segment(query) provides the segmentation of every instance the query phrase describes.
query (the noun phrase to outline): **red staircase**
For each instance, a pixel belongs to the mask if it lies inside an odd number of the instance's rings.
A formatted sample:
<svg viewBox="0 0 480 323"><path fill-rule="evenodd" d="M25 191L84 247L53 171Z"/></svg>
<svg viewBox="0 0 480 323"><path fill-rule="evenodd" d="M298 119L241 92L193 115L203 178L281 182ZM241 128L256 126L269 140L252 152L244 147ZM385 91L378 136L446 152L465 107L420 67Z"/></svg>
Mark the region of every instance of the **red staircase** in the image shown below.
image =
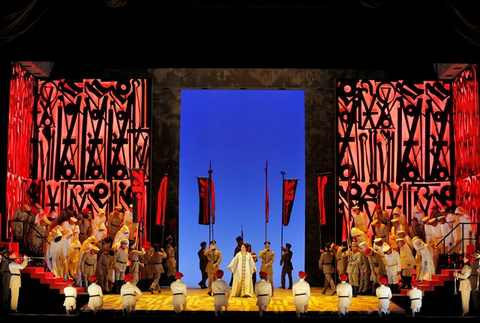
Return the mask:
<svg viewBox="0 0 480 323"><path fill-rule="evenodd" d="M456 269L441 269L441 270L440 274L436 274L432 275L432 279L430 280L422 280L422 284L419 284L418 289L422 290L424 292L435 291L435 287L438 286L443 286L445 283L445 281L453 281L453 274L455 270ZM408 289L401 289L401 294L403 294L407 295L408 291Z"/></svg>
<svg viewBox="0 0 480 323"><path fill-rule="evenodd" d="M42 267L29 266L22 270L22 274L29 274L31 278L39 279L41 284L46 284L50 285L50 289L58 289L60 294L63 294L63 289L66 285L62 278L58 277L54 277L53 273L49 271L46 268ZM77 293L84 293L84 287L77 287Z"/></svg>

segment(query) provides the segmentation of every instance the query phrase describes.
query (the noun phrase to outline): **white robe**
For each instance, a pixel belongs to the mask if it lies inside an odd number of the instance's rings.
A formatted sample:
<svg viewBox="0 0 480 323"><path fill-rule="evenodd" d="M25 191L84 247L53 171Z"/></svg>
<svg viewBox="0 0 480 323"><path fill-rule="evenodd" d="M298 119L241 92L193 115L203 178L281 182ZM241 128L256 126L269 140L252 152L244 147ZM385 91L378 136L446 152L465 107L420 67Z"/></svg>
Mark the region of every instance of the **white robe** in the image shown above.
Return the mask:
<svg viewBox="0 0 480 323"><path fill-rule="evenodd" d="M256 268L255 263L251 254L246 251L244 255L242 252L238 252L227 267L232 271L233 275L232 292L232 296L242 297L245 296L254 296L252 274L257 271Z"/></svg>

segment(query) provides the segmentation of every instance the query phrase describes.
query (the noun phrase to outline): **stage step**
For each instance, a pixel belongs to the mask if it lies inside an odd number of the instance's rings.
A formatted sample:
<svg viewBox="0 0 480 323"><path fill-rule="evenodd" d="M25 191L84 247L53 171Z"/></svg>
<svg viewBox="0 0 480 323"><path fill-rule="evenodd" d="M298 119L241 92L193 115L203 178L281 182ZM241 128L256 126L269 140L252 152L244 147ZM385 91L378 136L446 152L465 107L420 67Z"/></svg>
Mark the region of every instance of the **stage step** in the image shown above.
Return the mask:
<svg viewBox="0 0 480 323"><path fill-rule="evenodd" d="M41 284L48 284L52 290L53 289L59 290L60 294L63 294L63 289L66 285L66 284L61 277L54 277L53 273L49 271L45 267L28 266L22 270L22 273L29 274L31 278L39 279ZM78 293L84 293L84 287L76 287Z"/></svg>
<svg viewBox="0 0 480 323"><path fill-rule="evenodd" d="M430 280L422 280L422 284L419 284L418 288L424 292L433 292L435 291L435 287L440 286L444 286L446 281L453 281L453 274L455 271L455 269L441 269L440 273L432 275L432 279ZM407 295L408 291L408 289L401 289L401 294Z"/></svg>

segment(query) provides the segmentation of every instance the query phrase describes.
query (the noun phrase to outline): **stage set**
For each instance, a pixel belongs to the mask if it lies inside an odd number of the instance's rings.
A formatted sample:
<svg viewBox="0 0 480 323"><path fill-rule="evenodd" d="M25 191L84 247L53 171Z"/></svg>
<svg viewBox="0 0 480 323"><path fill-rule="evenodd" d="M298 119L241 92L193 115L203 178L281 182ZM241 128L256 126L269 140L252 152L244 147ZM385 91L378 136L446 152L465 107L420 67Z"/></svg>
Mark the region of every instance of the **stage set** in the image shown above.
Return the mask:
<svg viewBox="0 0 480 323"><path fill-rule="evenodd" d="M99 209L110 210L119 204L125 207L132 202L138 219L145 224L140 241L162 236L163 230L179 238L178 225L178 142L166 143L158 131L151 132L146 125L158 123L166 115L179 116L180 104L177 95L165 104L160 97L150 96L160 84L150 85L150 78L138 77L123 81L82 80L78 82L59 80L42 80L37 83L20 65L14 64L13 69L11 98L25 97L32 98L10 110L8 157L12 161L8 169L5 215L2 214L2 240L9 241L11 237L7 223L14 218L16 210L27 201L39 203L47 216L72 204L78 211L88 206L95 214ZM477 147L478 140L463 140L465 145L455 147L455 143L468 135L470 128L462 126L461 116L453 113L477 111L478 100L471 99L477 92L476 65L463 71L463 78L453 83L437 81L411 82L400 81L384 82L371 79L339 79L336 84L336 106L331 112L332 121L336 116L339 140L325 147L327 140L312 136L306 138L306 211L305 254L312 257L306 257L304 266L313 287L323 286L323 278L318 267L318 248L327 241L343 242L352 222L351 207L358 204L372 221L374 205L379 204L388 212L398 205L409 219L415 206L428 216L433 206L446 210L461 204L472 217L473 222L478 222L476 191L480 183L460 169L478 169L478 161L468 158ZM288 297L280 297L284 291L276 291L271 310L273 315L295 317ZM330 304L328 296L320 295L311 298L311 314L333 314L335 301ZM204 301L202 315L213 315L210 300L192 289L187 314L198 313L196 302ZM158 205L163 199L156 199L163 176L151 176L151 169L165 170L171 165L168 177L167 205ZM147 295L140 301L137 316L151 306L150 298L162 297L162 306L169 307L168 290L159 295ZM312 102L320 102L318 91L306 91L306 115L320 110ZM325 126L334 133L331 122L317 123L329 119L316 115L306 126L307 131ZM256 314L250 303L254 299L241 299L238 306L244 310L234 313ZM108 295L105 311L116 311L115 306L114 295ZM370 317L376 312L372 307L362 306L360 311ZM163 145L169 147L162 156L150 152ZM174 139L178 137L179 127L166 128ZM328 181L317 170L334 170ZM398 315L408 315L408 306L401 304ZM162 91L180 93L181 89L164 86ZM328 160L329 165L315 166L316 160ZM463 89L473 95L461 101ZM479 119L472 116L471 123L479 128ZM35 138L34 150L24 146ZM124 138L125 145L117 145L117 136ZM113 72L109 79L123 79ZM357 303L353 302L352 313L357 313ZM451 310L453 316L460 307L454 306ZM31 113L32 109L40 109L34 117ZM172 310L151 309L161 313ZM173 113L157 110L160 106ZM250 72L234 70L239 75ZM135 130L139 133L135 136L128 135ZM369 297L360 295L355 301ZM383 102L381 108L373 102ZM79 134L75 141L73 134Z"/></svg>

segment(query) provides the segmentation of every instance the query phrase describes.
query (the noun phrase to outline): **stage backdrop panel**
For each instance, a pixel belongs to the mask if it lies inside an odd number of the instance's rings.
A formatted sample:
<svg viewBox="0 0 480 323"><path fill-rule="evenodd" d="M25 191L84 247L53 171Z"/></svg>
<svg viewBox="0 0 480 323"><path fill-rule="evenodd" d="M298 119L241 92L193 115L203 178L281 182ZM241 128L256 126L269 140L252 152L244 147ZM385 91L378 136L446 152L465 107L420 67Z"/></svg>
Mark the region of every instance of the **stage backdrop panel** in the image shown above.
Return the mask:
<svg viewBox="0 0 480 323"><path fill-rule="evenodd" d="M145 188L144 192L148 191L150 156L150 96L149 81L145 79L132 79L112 81L93 79L85 79L77 82L69 80L41 80L38 85L38 101L34 115L36 129L33 133L35 167L33 177L38 179L38 183L42 206L46 214L57 212L71 204L75 210L80 211L87 207L91 208L94 214L101 207L109 214L116 205L122 205L125 211L133 203L130 170L143 169ZM135 210L140 214L146 214L147 210ZM142 204L146 208L148 203L144 200Z"/></svg>
<svg viewBox="0 0 480 323"><path fill-rule="evenodd" d="M353 221L350 207L357 205L372 219L375 205L379 204L390 214L396 206L400 207L409 221L415 204L428 215L431 207L437 206L441 209L450 209L455 202L455 193L452 161L454 156L452 95L450 82L434 81L413 82L401 81L382 82L384 81L356 79L357 80L337 80L335 91L337 118L337 141L338 219L343 225L343 240L347 237L348 227Z"/></svg>

